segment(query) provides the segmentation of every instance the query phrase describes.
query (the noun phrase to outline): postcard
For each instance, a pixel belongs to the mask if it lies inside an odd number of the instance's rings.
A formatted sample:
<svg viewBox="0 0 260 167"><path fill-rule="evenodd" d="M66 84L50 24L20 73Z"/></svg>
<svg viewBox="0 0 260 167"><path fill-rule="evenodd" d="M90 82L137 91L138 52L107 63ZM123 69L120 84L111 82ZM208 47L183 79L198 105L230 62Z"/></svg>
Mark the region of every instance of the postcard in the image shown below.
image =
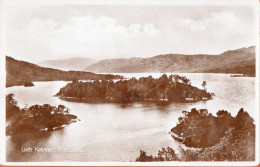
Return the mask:
<svg viewBox="0 0 260 167"><path fill-rule="evenodd" d="M163 0L46 0L1 0L0 5L0 16L1 96L1 165L31 165L132 166L255 166L259 164L259 0Z"/></svg>

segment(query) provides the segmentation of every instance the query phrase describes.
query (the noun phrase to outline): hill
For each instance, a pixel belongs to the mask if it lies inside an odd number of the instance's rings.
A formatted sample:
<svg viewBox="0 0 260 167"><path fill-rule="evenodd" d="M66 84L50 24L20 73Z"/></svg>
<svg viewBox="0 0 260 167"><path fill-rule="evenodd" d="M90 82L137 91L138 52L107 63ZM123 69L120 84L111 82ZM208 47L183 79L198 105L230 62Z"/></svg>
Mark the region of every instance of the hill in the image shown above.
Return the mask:
<svg viewBox="0 0 260 167"><path fill-rule="evenodd" d="M79 71L86 67L87 66L89 66L97 62L97 61L93 59L83 58L78 57L76 58L63 59L55 60L48 60L40 63L38 64L44 67L46 67L53 68L63 70L74 70Z"/></svg>
<svg viewBox="0 0 260 167"><path fill-rule="evenodd" d="M6 85L7 87L11 86L26 85L31 82L34 81L51 81L64 80L68 81L77 80L88 80L105 79L103 80L110 79L118 78L121 76L107 75L103 75L95 74L90 72L76 71L64 71L51 68L40 67L40 66L30 63L23 61L17 60L11 57L6 56Z"/></svg>
<svg viewBox="0 0 260 167"><path fill-rule="evenodd" d="M84 69L86 71L100 73L123 73L146 72L159 72L166 73L164 72L183 73L191 73L195 72L200 73L239 73L246 74L255 75L255 47L253 46L251 47L238 49L236 50L230 50L218 55L214 55L198 54L194 55L174 54L170 54L160 55L148 58L140 58L118 59L110 59L102 60Z"/></svg>

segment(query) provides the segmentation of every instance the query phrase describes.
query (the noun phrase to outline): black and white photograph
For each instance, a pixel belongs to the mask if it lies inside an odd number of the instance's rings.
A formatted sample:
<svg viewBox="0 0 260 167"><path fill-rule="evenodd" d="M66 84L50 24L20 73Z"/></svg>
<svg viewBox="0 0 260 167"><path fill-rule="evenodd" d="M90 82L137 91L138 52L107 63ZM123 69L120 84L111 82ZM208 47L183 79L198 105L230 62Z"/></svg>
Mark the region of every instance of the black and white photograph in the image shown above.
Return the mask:
<svg viewBox="0 0 260 167"><path fill-rule="evenodd" d="M4 158L4 164L44 165L48 163L69 165L74 162L86 165L171 165L220 165L259 164L259 0L221 0L217 1L189 0L142 0L74 0L1 0L0 7L1 26L3 30L1 53L1 73L4 79L1 90L2 103L1 110L4 148L0 149Z"/></svg>

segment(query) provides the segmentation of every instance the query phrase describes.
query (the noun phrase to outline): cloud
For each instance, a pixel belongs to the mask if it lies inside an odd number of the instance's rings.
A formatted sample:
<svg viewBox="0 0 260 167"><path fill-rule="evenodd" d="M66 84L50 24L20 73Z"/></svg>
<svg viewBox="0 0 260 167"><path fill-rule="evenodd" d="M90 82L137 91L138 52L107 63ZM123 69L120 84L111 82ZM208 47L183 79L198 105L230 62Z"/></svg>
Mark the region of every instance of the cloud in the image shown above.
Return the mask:
<svg viewBox="0 0 260 167"><path fill-rule="evenodd" d="M237 32L237 27L238 29L241 25L241 21L240 18L233 13L231 12L219 12L217 13L211 13L209 17L204 18L200 20L196 20L188 19L183 20L183 25L187 28L194 32L203 32L208 31L213 33L211 34L219 33L216 35L228 35L228 34Z"/></svg>
<svg viewBox="0 0 260 167"><path fill-rule="evenodd" d="M240 7L193 7L184 7L181 9L178 7L143 7L138 9L130 7L107 7L72 7L67 6L51 7L46 7L42 6L38 8L21 8L19 11L12 7L12 12L9 12L9 16L7 27L7 54L11 56L18 57L25 60L32 60L36 62L47 59L70 58L68 57L78 56L104 59L102 58L129 57L151 57L159 54L172 53L195 54L200 53L217 54L230 49L234 49L251 45L255 45L255 26L254 15L251 7L243 9L243 13L239 12ZM69 11L61 17L61 12ZM163 15L157 15L159 11ZM80 8L81 12L77 12ZM124 10L124 14L120 15Z"/></svg>
<svg viewBox="0 0 260 167"><path fill-rule="evenodd" d="M116 18L107 17L103 17L97 18L90 16L83 17L77 17L72 19L62 26L58 26L58 23L51 20L42 20L36 19L31 21L29 25L25 28L22 34L29 41L40 45L44 44L48 44L50 51L55 55L74 55L81 54L96 55L101 57L99 58L105 58L109 55L111 57L115 57L126 52L126 48L134 41L142 40L146 40L150 38L158 33L158 31L153 24L131 24L130 26L126 27L118 24Z"/></svg>
<svg viewBox="0 0 260 167"><path fill-rule="evenodd" d="M248 24L247 20L242 18L233 12L229 11L222 11L218 12L214 12L200 19L195 19L187 18L182 20L178 20L176 24L184 30L188 34L190 40L185 40L191 44L198 47L193 47L193 51L198 52L204 52L200 48L204 46L208 48L208 50L216 51L220 52L217 50L223 51L231 49L235 49L240 47L244 47L250 45L255 45L254 37L255 35L255 23ZM251 20L254 18L250 18Z"/></svg>

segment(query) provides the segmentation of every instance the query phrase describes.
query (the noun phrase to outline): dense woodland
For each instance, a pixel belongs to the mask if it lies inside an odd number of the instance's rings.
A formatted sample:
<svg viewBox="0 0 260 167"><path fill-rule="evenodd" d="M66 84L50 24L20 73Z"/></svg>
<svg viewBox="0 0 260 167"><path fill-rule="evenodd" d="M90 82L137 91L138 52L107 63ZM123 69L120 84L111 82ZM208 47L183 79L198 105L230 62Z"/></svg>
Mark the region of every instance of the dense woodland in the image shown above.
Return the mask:
<svg viewBox="0 0 260 167"><path fill-rule="evenodd" d="M62 127L63 125L67 125L77 120L77 116L70 114L69 113L69 109L63 105L54 106L48 105L50 104L38 105L29 106L22 108L18 107L17 105L17 101L14 100L14 95L9 93L6 97L6 118L7 122L6 133L9 134L17 133L17 132L21 133L29 131L54 130L52 129L54 129Z"/></svg>
<svg viewBox="0 0 260 167"><path fill-rule="evenodd" d="M208 114L206 110L200 110L192 109L191 112L184 111L184 116L179 118L179 123L175 127L171 129L171 133L174 138L182 142L185 146L189 147L186 150L182 149L181 155L177 155L173 149L169 148L165 149L165 148L158 152L158 156L148 156L145 152L141 150L139 156L136 161L202 161L254 161L255 157L255 125L253 120L248 113L241 108L235 117L231 116L231 114L226 111L222 110L218 111L217 116L213 116L210 114ZM197 149L188 149L192 147L199 148Z"/></svg>
<svg viewBox="0 0 260 167"><path fill-rule="evenodd" d="M61 88L57 95L62 98L76 98L90 100L96 100L96 102L104 101L109 102L118 102L141 101L160 101L158 100L167 101L184 101L188 98L195 100L209 99L211 98L211 94L204 90L191 86L190 80L183 76L175 75L170 75L169 77L165 74L160 77L161 78L156 79L151 76L147 77L143 77L139 79L134 78L127 80L120 80L116 82L112 81L103 80L91 82L81 82L75 81L66 85L65 87Z"/></svg>

